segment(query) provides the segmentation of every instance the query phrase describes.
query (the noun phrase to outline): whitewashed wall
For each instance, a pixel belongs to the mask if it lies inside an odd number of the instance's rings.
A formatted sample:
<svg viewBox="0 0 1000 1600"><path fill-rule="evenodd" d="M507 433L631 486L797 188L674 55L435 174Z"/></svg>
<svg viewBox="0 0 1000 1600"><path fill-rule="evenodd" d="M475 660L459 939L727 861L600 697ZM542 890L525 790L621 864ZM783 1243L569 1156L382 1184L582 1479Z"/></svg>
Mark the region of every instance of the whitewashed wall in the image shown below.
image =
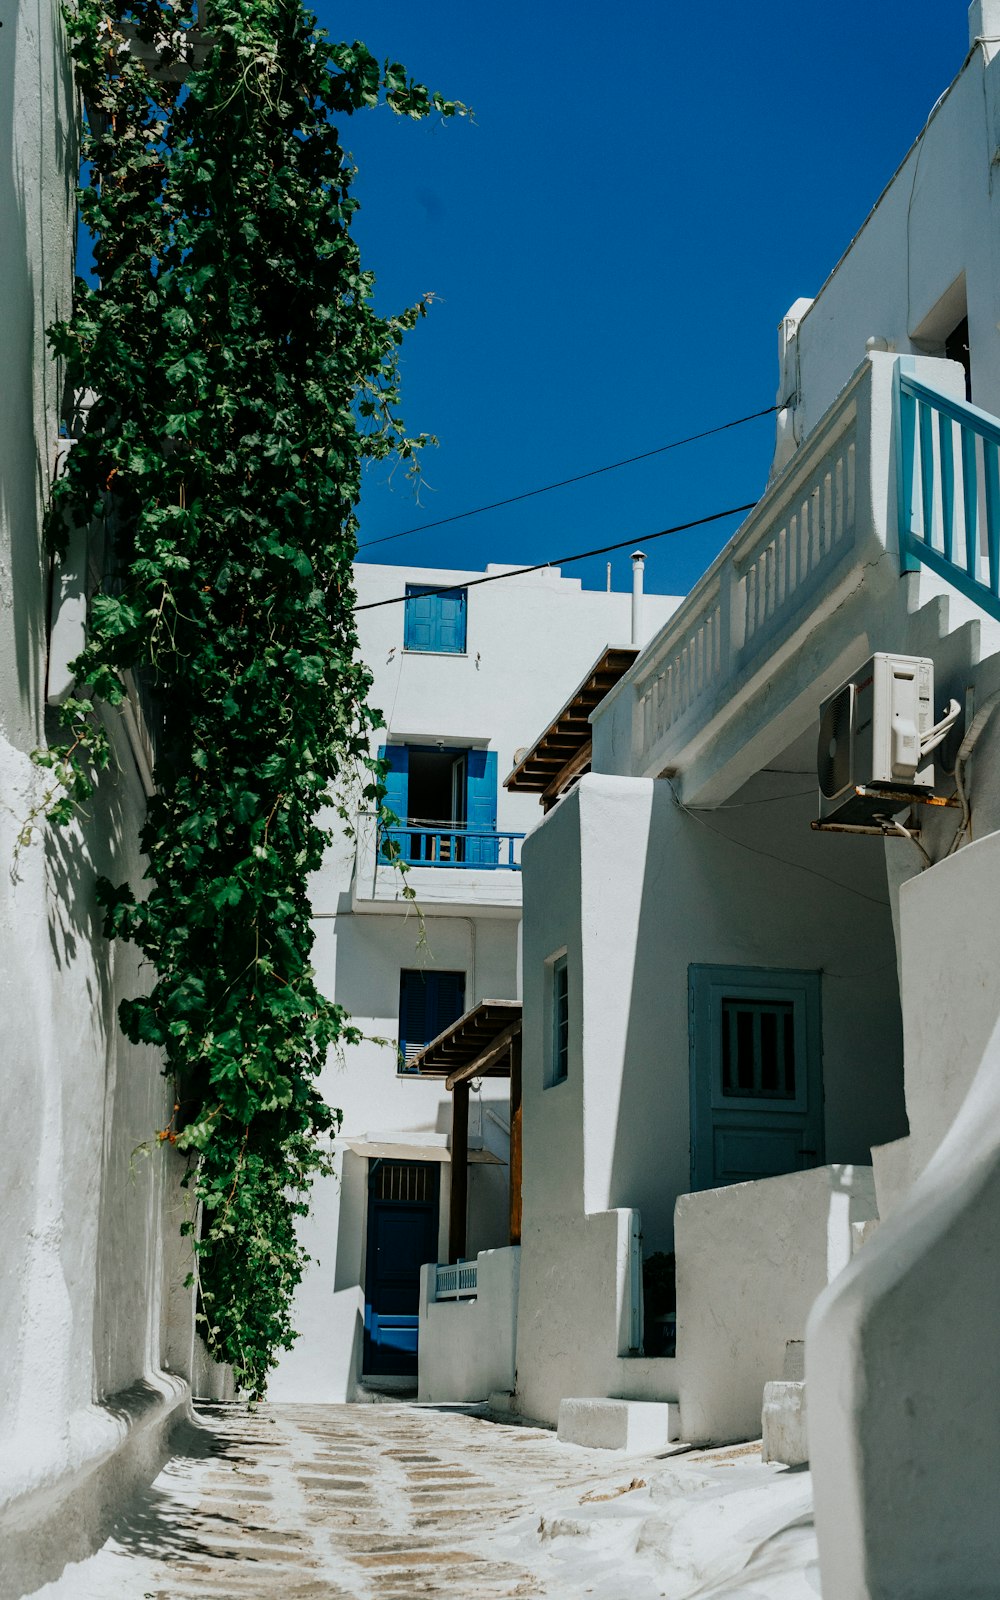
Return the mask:
<svg viewBox="0 0 1000 1600"><path fill-rule="evenodd" d="M877 1215L871 1167L829 1166L680 1196L676 1210L677 1284L677 1363L682 1438L704 1444L754 1438L760 1429L764 1384L783 1376L786 1342L803 1340L809 1311L821 1291L851 1261L853 1224L869 1221Z"/></svg>
<svg viewBox="0 0 1000 1600"><path fill-rule="evenodd" d="M565 1326L588 1329L585 1345L594 1352L597 1324L589 1308L589 1285L615 1269L592 1252L586 1271L566 1243L584 1221L626 1206L640 1210L645 1253L672 1248L674 1201L690 1187L688 967L699 962L822 971L826 1161L865 1164L872 1144L906 1133L895 958L881 841L812 834L807 826L816 806L810 776L800 777L801 753L793 747L784 759L732 796L731 809L702 814L680 810L666 782L590 774L548 817L525 846L524 1001L524 1211L517 1389L529 1414L551 1417L557 1395L631 1391L573 1388L585 1375L566 1354ZM567 1081L544 1088L546 962L567 952L570 1000L570 1055ZM621 1349L605 1340L604 1358L618 1358Z"/></svg>
<svg viewBox="0 0 1000 1600"><path fill-rule="evenodd" d="M400 968L464 971L467 1007L484 998L519 998L520 874L427 868L410 876L417 881L422 917L403 903L365 904L351 893L356 851L350 839L340 838L311 887L316 931L314 962L320 986L347 1009L367 1040L328 1062L321 1085L330 1102L344 1111L343 1138L384 1131L445 1134L451 1127L451 1097L441 1085L396 1074ZM372 739L373 752L389 739L409 743L486 744L498 754L499 782L513 767L515 750L532 744L607 645L629 642L632 593L583 590L579 581L551 570L469 588L465 655L405 653L401 603L357 613L362 656L373 672L372 704L380 708L386 724ZM341 1152L337 1177L317 1186L302 1237L315 1260L298 1292L294 1319L302 1337L279 1365L268 1391L275 1400L337 1401L355 1396L360 1375L363 1330L367 1160ZM468 1254L507 1242L507 1168L474 1164L470 1171ZM471 584L482 572L359 564L356 568L359 604L405 595L405 584ZM529 832L542 818L537 796L511 794L499 788L498 829ZM467 903L469 877L505 881L508 904ZM679 603L676 598L648 594L644 606L646 633L654 632ZM509 1089L505 1080L487 1079L480 1098L506 1120ZM442 1164L440 1258L446 1256L450 1167ZM489 565L486 574L510 569Z"/></svg>
<svg viewBox="0 0 1000 1600"><path fill-rule="evenodd" d="M491 1393L511 1391L514 1386L519 1267L520 1249L516 1247L468 1253L477 1260L477 1296L470 1300L435 1300L436 1271L433 1263L422 1268L420 1295L420 1366L418 1398L421 1402L480 1402L488 1399Z"/></svg>
<svg viewBox="0 0 1000 1600"><path fill-rule="evenodd" d="M26 0L6 20L0 52L0 618L0 978L3 1211L0 1263L0 1533L4 1550L3 1595L19 1595L100 1540L128 1492L157 1471L167 1450L170 1425L185 1406L192 1351L192 1295L178 1288L187 1270L187 1248L180 1238L179 1157L152 1147L171 1100L155 1052L130 1046L117 1029L116 1006L145 982L134 951L105 942L93 892L96 875L141 881L137 833L144 811L144 793L120 720L109 719L115 747L113 770L78 825L17 851L17 833L46 786L28 753L45 740L48 557L41 539L41 520L55 459L62 380L45 347L45 328L70 309L76 131L68 59L55 0Z"/></svg>
<svg viewBox="0 0 1000 1600"><path fill-rule="evenodd" d="M912 1087L917 1171L935 1134L942 1141L898 1211L881 1225L848 1269L817 1303L809 1325L806 1348L810 1446L824 1591L853 1600L923 1600L954 1594L984 1600L995 1591L1000 1549L995 1489L1000 1465L1000 1245L1000 1009L995 978L996 910L1000 888L1000 834L994 832L902 887L901 941L907 1028L907 1084Z"/></svg>
<svg viewBox="0 0 1000 1600"><path fill-rule="evenodd" d="M871 336L885 341L895 353L943 354L943 341L968 307L974 402L1000 415L1000 248L1000 196L996 191L994 159L1000 133L1000 8L996 0L984 0L970 9L970 34L985 34L930 115L928 124L808 308L799 307L797 342L785 354L778 401L797 400L781 426L802 441L847 382Z"/></svg>

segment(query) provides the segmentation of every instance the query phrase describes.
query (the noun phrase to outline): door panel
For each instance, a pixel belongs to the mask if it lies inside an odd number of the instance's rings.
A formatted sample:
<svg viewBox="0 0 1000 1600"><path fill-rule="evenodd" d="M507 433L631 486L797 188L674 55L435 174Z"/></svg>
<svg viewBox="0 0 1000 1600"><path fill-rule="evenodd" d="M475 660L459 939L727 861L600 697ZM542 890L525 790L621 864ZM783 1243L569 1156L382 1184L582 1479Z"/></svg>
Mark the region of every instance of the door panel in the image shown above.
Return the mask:
<svg viewBox="0 0 1000 1600"><path fill-rule="evenodd" d="M366 1374L409 1375L417 1372L417 1356L420 1266L437 1259L439 1168L437 1163L375 1161L369 1176L368 1238L365 1284L365 1322L363 1370Z"/></svg>

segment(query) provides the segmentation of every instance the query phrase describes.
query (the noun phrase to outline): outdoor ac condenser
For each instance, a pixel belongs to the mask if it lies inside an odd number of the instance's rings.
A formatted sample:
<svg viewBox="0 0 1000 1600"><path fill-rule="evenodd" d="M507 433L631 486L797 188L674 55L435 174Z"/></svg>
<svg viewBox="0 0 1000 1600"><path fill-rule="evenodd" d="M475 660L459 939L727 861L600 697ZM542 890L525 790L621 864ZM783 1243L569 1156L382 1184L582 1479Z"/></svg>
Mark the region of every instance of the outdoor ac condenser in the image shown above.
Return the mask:
<svg viewBox="0 0 1000 1600"><path fill-rule="evenodd" d="M933 790L933 764L929 752L939 741L933 718L934 667L931 659L879 652L821 705L817 761L821 820L865 824L881 810L887 814L901 809L903 802L889 808L878 796L879 789L905 794ZM859 795L858 789L876 792Z"/></svg>

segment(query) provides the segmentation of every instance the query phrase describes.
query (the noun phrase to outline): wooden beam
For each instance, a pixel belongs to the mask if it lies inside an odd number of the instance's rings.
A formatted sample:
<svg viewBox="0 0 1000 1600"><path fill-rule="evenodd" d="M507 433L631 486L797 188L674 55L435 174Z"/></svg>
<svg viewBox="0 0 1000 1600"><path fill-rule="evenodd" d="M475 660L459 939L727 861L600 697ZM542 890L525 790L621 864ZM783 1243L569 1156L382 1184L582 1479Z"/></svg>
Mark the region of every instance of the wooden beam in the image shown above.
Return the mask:
<svg viewBox="0 0 1000 1600"><path fill-rule="evenodd" d="M547 811L572 780L590 769L592 757L592 742L588 740L563 766L553 778L543 793L541 799L543 807Z"/></svg>
<svg viewBox="0 0 1000 1600"><path fill-rule="evenodd" d="M521 1017L516 1020L494 1038L492 1042L471 1061L454 1071L446 1080L446 1089L453 1090L468 1082L472 1078L485 1075L498 1060L507 1053L514 1037L520 1034L521 1026Z"/></svg>
<svg viewBox="0 0 1000 1600"><path fill-rule="evenodd" d="M449 1221L449 1262L454 1263L465 1257L466 1249L467 1209L468 1201L468 1149L469 1087L467 1082L457 1084L454 1091L451 1154L451 1187Z"/></svg>
<svg viewBox="0 0 1000 1600"><path fill-rule="evenodd" d="M522 1211L522 1038L520 1032L510 1043L510 1088L509 1221L511 1245L519 1245L521 1240Z"/></svg>

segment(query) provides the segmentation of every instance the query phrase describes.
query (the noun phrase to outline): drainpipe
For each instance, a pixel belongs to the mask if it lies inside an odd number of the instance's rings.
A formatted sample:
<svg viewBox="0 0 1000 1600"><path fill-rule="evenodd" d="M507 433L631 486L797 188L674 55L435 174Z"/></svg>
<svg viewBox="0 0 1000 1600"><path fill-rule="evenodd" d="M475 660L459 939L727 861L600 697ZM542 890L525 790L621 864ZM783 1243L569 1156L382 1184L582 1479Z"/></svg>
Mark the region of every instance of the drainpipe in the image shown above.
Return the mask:
<svg viewBox="0 0 1000 1600"><path fill-rule="evenodd" d="M638 550L631 554L633 573L631 619L631 644L639 648L644 643L643 626L644 564L646 559L644 551Z"/></svg>

